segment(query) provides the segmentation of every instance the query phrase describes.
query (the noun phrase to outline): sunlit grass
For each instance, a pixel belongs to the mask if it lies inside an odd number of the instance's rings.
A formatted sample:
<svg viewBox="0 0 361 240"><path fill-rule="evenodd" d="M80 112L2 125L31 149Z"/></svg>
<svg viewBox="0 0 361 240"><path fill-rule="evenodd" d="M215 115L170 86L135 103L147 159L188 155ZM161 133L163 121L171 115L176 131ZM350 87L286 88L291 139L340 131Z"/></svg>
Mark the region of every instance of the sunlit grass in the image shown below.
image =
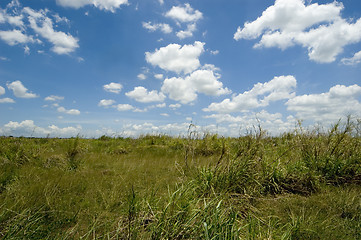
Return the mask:
<svg viewBox="0 0 361 240"><path fill-rule="evenodd" d="M269 136L262 130L237 138L226 138L215 135L198 133L190 131L187 137L152 136L148 135L137 138L112 138L104 136L98 139L58 139L0 138L0 238L5 239L361 239L361 147L360 122L348 120L345 124L337 123L329 131L305 130L300 126L293 132L276 137Z"/></svg>

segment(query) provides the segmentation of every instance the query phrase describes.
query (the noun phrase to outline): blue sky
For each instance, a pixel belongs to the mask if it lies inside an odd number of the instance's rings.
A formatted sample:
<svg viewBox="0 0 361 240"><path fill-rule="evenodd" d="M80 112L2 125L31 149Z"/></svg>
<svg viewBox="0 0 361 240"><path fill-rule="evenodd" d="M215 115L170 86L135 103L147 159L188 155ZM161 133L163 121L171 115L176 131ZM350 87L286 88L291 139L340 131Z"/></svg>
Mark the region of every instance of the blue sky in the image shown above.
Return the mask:
<svg viewBox="0 0 361 240"><path fill-rule="evenodd" d="M361 116L361 2L352 0L337 1L331 0L315 1L305 0L193 0L189 1L169 0L12 0L2 0L0 4L0 135L66 137L80 135L86 137L97 137L104 134L112 136L136 136L140 134L155 133L178 135L186 132L190 123L196 124L199 132L210 132L233 136L245 133L259 123L271 134L277 134L294 129L298 120L302 120L305 125L321 124L326 127L351 113L356 119Z"/></svg>

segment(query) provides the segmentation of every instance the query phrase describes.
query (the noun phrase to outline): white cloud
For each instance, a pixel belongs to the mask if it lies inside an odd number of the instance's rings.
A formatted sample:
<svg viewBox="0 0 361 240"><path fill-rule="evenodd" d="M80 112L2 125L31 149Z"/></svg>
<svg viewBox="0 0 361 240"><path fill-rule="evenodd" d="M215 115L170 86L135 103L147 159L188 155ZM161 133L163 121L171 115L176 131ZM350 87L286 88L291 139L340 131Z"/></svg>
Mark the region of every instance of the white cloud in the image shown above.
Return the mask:
<svg viewBox="0 0 361 240"><path fill-rule="evenodd" d="M0 103L15 103L15 101L13 99L9 98L2 98L1 100L0 98Z"/></svg>
<svg viewBox="0 0 361 240"><path fill-rule="evenodd" d="M202 69L194 72L188 76L184 78L178 78L174 77L169 79L165 79L162 88L162 92L169 94L169 98L180 102L186 104L196 100L197 96L197 93L201 93L212 96L218 96L230 93L230 92L227 88L223 88L222 82L218 81L219 76L217 77L212 70Z"/></svg>
<svg viewBox="0 0 361 240"><path fill-rule="evenodd" d="M166 107L166 104L164 103L159 104L155 105L157 108L162 108Z"/></svg>
<svg viewBox="0 0 361 240"><path fill-rule="evenodd" d="M87 5L93 5L93 6L102 10L105 10L113 12L122 5L128 4L128 0L56 0L57 4L64 7L69 7L78 9Z"/></svg>
<svg viewBox="0 0 361 240"><path fill-rule="evenodd" d="M138 74L137 77L138 79L143 80L147 79L147 76L145 74L141 73L142 74Z"/></svg>
<svg viewBox="0 0 361 240"><path fill-rule="evenodd" d="M197 95L195 89L192 87L192 83L187 79L172 77L174 78L169 78L165 79L163 85L161 89L164 93L168 94L169 98L176 101L180 101L181 103L186 104L192 102L197 99Z"/></svg>
<svg viewBox="0 0 361 240"><path fill-rule="evenodd" d="M215 119L217 123L217 126L226 126L226 131L223 132L227 135L235 137L251 133L249 132L259 131L258 126L260 125L262 129L267 131L267 133L276 136L283 133L293 131L298 120L291 115L287 117L284 121L281 113L276 113L273 114L263 110L260 112L254 112L244 113L241 115L234 116L229 114L214 114L203 117L209 119Z"/></svg>
<svg viewBox="0 0 361 240"><path fill-rule="evenodd" d="M157 66L164 70L168 71L172 71L178 73L178 74L182 72L186 74L191 72L195 70L200 67L199 57L204 51L204 43L197 41L192 45L187 45L181 46L177 44L169 44L168 46L157 49L152 53L146 51L146 61L154 66Z"/></svg>
<svg viewBox="0 0 361 240"><path fill-rule="evenodd" d="M176 33L178 34L176 34L178 38L182 39L186 38L191 37L193 36L193 32L196 31L197 27L196 29L196 24L194 23L186 25L188 26L186 30L182 30L178 32Z"/></svg>
<svg viewBox="0 0 361 240"><path fill-rule="evenodd" d="M161 23L157 24L153 24L150 22L143 22L142 24L143 28L147 29L148 31L153 32L157 30L161 30L163 33L167 34L172 32L173 31L172 26L171 28L169 24Z"/></svg>
<svg viewBox="0 0 361 240"><path fill-rule="evenodd" d="M8 44L8 45L13 46L19 44L23 44L30 43L34 42L34 39L30 36L28 36L19 30L15 29L14 30L2 31L0 31L0 38Z"/></svg>
<svg viewBox="0 0 361 240"><path fill-rule="evenodd" d="M107 108L108 107L109 107L115 103L115 101L113 100L102 99L98 104L98 106Z"/></svg>
<svg viewBox="0 0 361 240"><path fill-rule="evenodd" d="M58 54L68 54L75 51L79 46L78 42L79 40L71 35L63 32L54 30L53 26L53 22L50 18L46 16L47 11L42 10L36 11L30 8L26 7L22 10L29 15L28 19L30 23L30 27L38 34L53 44L52 51Z"/></svg>
<svg viewBox="0 0 361 240"><path fill-rule="evenodd" d="M125 95L139 102L145 103L154 102L160 102L164 101L165 97L165 95L164 94L155 90L149 91L145 88L140 86L136 87L133 89L135 90L125 93Z"/></svg>
<svg viewBox="0 0 361 240"><path fill-rule="evenodd" d="M4 89L1 85L0 88L0 96L4 94L5 94L5 87Z"/></svg>
<svg viewBox="0 0 361 240"><path fill-rule="evenodd" d="M213 70L203 69L202 70L198 70L194 72L188 77L187 77L192 84L194 88L197 92L212 96L218 96L231 93L231 91L226 88L223 88L223 83L219 81L218 82L219 76L216 76Z"/></svg>
<svg viewBox="0 0 361 240"><path fill-rule="evenodd" d="M355 84L347 87L343 85L337 85L331 88L328 92L319 94L314 94L298 96L288 100L287 104L287 110L296 112L296 116L304 120L320 121L324 123L327 122L327 123L334 122L343 117L349 114L361 116L361 103L357 98L361 93L361 87Z"/></svg>
<svg viewBox="0 0 361 240"><path fill-rule="evenodd" d="M119 91L121 91L123 87L122 84L118 83L110 82L112 83L107 84L103 86L103 89L108 92L117 93L117 94L121 92Z"/></svg>
<svg viewBox="0 0 361 240"><path fill-rule="evenodd" d="M24 49L24 54L26 55L30 55L30 48L27 46L25 46Z"/></svg>
<svg viewBox="0 0 361 240"><path fill-rule="evenodd" d="M195 10L190 6L191 5L187 3L183 5L185 6L174 6L164 15L178 22L195 22L201 19L202 19L203 15L199 10Z"/></svg>
<svg viewBox="0 0 361 240"><path fill-rule="evenodd" d="M162 75L164 74L156 74L153 76L157 79L162 80L164 76Z"/></svg>
<svg viewBox="0 0 361 240"><path fill-rule="evenodd" d="M133 110L134 108L134 107L128 104L118 104L116 107L118 111L126 111Z"/></svg>
<svg viewBox="0 0 361 240"><path fill-rule="evenodd" d="M213 50L215 51L211 50L210 53L213 55L218 55L219 54L219 50Z"/></svg>
<svg viewBox="0 0 361 240"><path fill-rule="evenodd" d="M257 20L245 23L243 28L239 27L234 35L234 39L238 40L243 39L255 39L262 36L260 41L255 46L256 48L265 47L277 47L281 49L286 49L297 44L302 46L308 49L309 58L314 61L322 63L327 63L335 61L336 57L341 53L346 45L361 41L361 18L354 23L341 18L340 14L343 9L343 4L336 1L328 4L313 4L305 5L304 0L276 0L274 5L267 8Z"/></svg>
<svg viewBox="0 0 361 240"><path fill-rule="evenodd" d="M209 107L202 110L207 111L213 111L221 113L242 112L250 110L255 108L268 106L270 102L276 101L284 99L288 99L293 98L295 94L293 91L297 84L296 79L292 76L280 76L278 77L274 77L271 81L264 83L258 83L250 90L232 97L232 99L228 98L219 103L213 103L208 106Z"/></svg>
<svg viewBox="0 0 361 240"><path fill-rule="evenodd" d="M76 127L70 127L60 128L54 125L51 125L45 128L41 127L35 125L33 120L25 120L21 122L15 122L11 121L2 127L0 127L0 131L1 135L10 136L8 135L17 136L22 136L45 137L49 135L53 137L75 137L80 133L82 129L80 126Z"/></svg>
<svg viewBox="0 0 361 240"><path fill-rule="evenodd" d="M7 88L10 90L12 90L14 95L19 98L34 98L39 97L35 94L30 92L28 92L28 90L22 83L22 82L17 80L11 83L7 83Z"/></svg>
<svg viewBox="0 0 361 240"><path fill-rule="evenodd" d="M162 5L164 4L164 0L158 0L161 6Z"/></svg>
<svg viewBox="0 0 361 240"><path fill-rule="evenodd" d="M5 9L1 9L0 7L0 23L8 23L13 26L20 27L18 28L22 28L24 27L24 23L23 20L24 16L22 14L18 14L16 10L14 12L13 9L20 7L20 3L18 2L12 1Z"/></svg>
<svg viewBox="0 0 361 240"><path fill-rule="evenodd" d="M165 117L169 117L169 114L165 113L161 113L160 115Z"/></svg>
<svg viewBox="0 0 361 240"><path fill-rule="evenodd" d="M341 59L341 62L345 65L356 65L360 63L361 61L361 51L360 51L356 53L355 53L353 57L349 58L345 58Z"/></svg>
<svg viewBox="0 0 361 240"><path fill-rule="evenodd" d="M48 96L43 100L48 101L54 101L52 102L60 101L64 100L64 97L62 96L61 96L52 95Z"/></svg>
<svg viewBox="0 0 361 240"><path fill-rule="evenodd" d="M63 107L58 107L57 110L58 112L63 113L70 115L80 115L80 111L76 109L72 109L68 110Z"/></svg>
<svg viewBox="0 0 361 240"><path fill-rule="evenodd" d="M174 109L173 110L181 107L182 105L178 103L174 104L170 104L169 107L170 108Z"/></svg>

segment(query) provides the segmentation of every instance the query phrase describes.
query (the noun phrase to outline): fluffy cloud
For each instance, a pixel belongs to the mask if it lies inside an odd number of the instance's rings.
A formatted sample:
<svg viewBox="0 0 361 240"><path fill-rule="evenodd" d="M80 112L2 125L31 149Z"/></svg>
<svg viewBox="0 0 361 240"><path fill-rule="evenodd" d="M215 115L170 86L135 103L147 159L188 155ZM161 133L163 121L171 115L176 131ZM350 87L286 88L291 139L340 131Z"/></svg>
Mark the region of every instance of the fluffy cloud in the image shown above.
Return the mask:
<svg viewBox="0 0 361 240"><path fill-rule="evenodd" d="M137 75L137 77L139 80L143 80L147 79L147 76L143 73L141 73Z"/></svg>
<svg viewBox="0 0 361 240"><path fill-rule="evenodd" d="M163 78L163 74L156 74L153 76L157 79L162 80Z"/></svg>
<svg viewBox="0 0 361 240"><path fill-rule="evenodd" d="M20 3L17 1L13 1L7 5L5 9L1 9L0 7L0 23L8 23L13 26L20 27L20 28L24 27L24 23L23 20L24 16L20 14L19 15L15 12L17 11L6 11L13 8L15 8L20 7Z"/></svg>
<svg viewBox="0 0 361 240"><path fill-rule="evenodd" d="M182 39L186 38L191 37L193 36L193 32L196 31L196 24L194 23L190 24L188 24L186 30L182 30L176 33L178 34L175 35L181 39Z"/></svg>
<svg viewBox="0 0 361 240"><path fill-rule="evenodd" d="M242 135L250 131L259 130L254 128L260 125L260 126L270 134L275 135L293 130L297 122L297 120L292 116L288 116L284 121L282 114L278 113L270 113L264 110L258 112L254 112L244 113L241 115L234 116L230 114L215 114L204 116L204 118L209 119L215 119L218 124L230 123L229 128L228 135L233 136Z"/></svg>
<svg viewBox="0 0 361 240"><path fill-rule="evenodd" d="M174 20L178 23L178 27L182 25L179 23L183 23L187 24L187 28L184 30L178 31L176 35L181 39L187 38L193 36L193 32L196 31L196 25L197 21L203 18L203 14L199 11L198 10L194 10L190 5L191 4L184 4L184 6L173 6L171 10L168 11L165 15L165 16L170 18Z"/></svg>
<svg viewBox="0 0 361 240"><path fill-rule="evenodd" d="M107 84L103 86L103 89L108 92L117 93L117 94L121 92L119 91L121 91L123 87L122 84L118 83L110 82L112 83Z"/></svg>
<svg viewBox="0 0 361 240"><path fill-rule="evenodd" d="M68 110L63 107L58 107L57 110L58 112L63 113L70 115L80 115L80 111L76 109L72 109Z"/></svg>
<svg viewBox="0 0 361 240"><path fill-rule="evenodd" d="M199 57L204 51L204 43L197 41L192 45L187 45L181 46L177 44L169 44L168 46L157 49L152 53L146 51L146 61L154 66L157 66L164 70L168 71L172 71L178 73L178 74L182 72L186 74L191 72L195 70L200 67Z"/></svg>
<svg viewBox="0 0 361 240"><path fill-rule="evenodd" d="M79 46L78 42L79 40L71 35L63 32L54 30L53 22L50 18L46 16L46 11L42 10L36 11L30 8L26 7L22 10L29 15L28 19L30 23L30 27L38 34L53 44L52 51L58 54L68 54L75 51Z"/></svg>
<svg viewBox="0 0 361 240"><path fill-rule="evenodd" d="M5 87L4 89L1 85L0 87L0 96L5 94Z"/></svg>
<svg viewBox="0 0 361 240"><path fill-rule="evenodd" d="M0 99L0 103L15 103L15 101L13 99L9 98L2 98L4 99Z"/></svg>
<svg viewBox="0 0 361 240"><path fill-rule="evenodd" d="M140 86L136 87L135 87L133 91L127 92L125 95L139 102L145 103L154 102L160 102L164 101L165 97L166 96L162 93L157 93L159 92L155 90L149 91L145 88Z"/></svg>
<svg viewBox="0 0 361 240"><path fill-rule="evenodd" d="M203 15L200 11L196 10L195 10L190 6L191 5L187 3L183 5L185 6L174 6L164 15L167 17L174 19L175 21L182 22L195 22L199 20L200 19L202 19Z"/></svg>
<svg viewBox="0 0 361 240"><path fill-rule="evenodd" d="M27 120L20 122L15 122L11 121L0 128L0 134L3 135L22 136L45 137L49 135L52 137L72 137L76 136L80 133L82 129L80 126L76 127L70 127L60 128L54 125L51 125L45 128L41 127L35 125L33 120Z"/></svg>
<svg viewBox="0 0 361 240"><path fill-rule="evenodd" d="M144 28L151 32L153 32L157 30L161 30L162 32L167 34L172 32L174 30L169 26L171 25L163 23L159 24L153 24L150 22L143 22L142 25Z"/></svg>
<svg viewBox="0 0 361 240"><path fill-rule="evenodd" d="M262 35L261 39L254 47L277 47L281 49L285 49L297 44L302 46L308 49L309 58L314 61L322 63L327 63L335 61L336 57L341 53L346 45L361 41L361 18L353 23L341 18L340 13L343 8L343 4L336 1L328 4L317 4L317 3L306 5L304 0L276 0L274 5L267 8L257 20L245 23L243 28L239 27L234 35L234 39L238 40L243 39L254 39L258 38Z"/></svg>
<svg viewBox="0 0 361 240"><path fill-rule="evenodd" d="M0 31L0 38L9 45L12 46L19 44L23 44L30 43L34 42L34 39L30 36L28 36L19 30L15 29L14 30Z"/></svg>
<svg viewBox="0 0 361 240"><path fill-rule="evenodd" d="M336 122L339 118L344 117L349 114L357 115L361 116L361 103L357 98L361 93L361 87L355 84L347 87L343 85L337 85L331 88L328 92L319 94L314 94L298 96L291 99L286 103L288 110L296 112L296 116L304 120L320 121L325 122Z"/></svg>
<svg viewBox="0 0 361 240"><path fill-rule="evenodd" d="M12 46L20 44L23 45L30 43L42 44L42 41L38 38L41 37L53 44L52 51L58 54L68 54L75 51L79 46L78 39L64 32L55 30L53 24L53 20L47 16L50 11L46 9L37 11L27 7L21 8L19 1L12 1L4 10L0 9L0 23L8 23L12 27L16 27L16 29L9 29L0 31L0 38L8 44ZM57 23L60 21L69 21L65 18L61 18L58 14L53 14L53 17ZM29 35L29 29L32 29L36 33L36 37ZM27 46L24 47L26 55L30 53L30 48ZM29 21L24 23L25 20Z"/></svg>
<svg viewBox="0 0 361 240"><path fill-rule="evenodd" d="M134 108L134 107L128 104L118 104L116 107L118 111L126 111L133 110Z"/></svg>
<svg viewBox="0 0 361 240"><path fill-rule="evenodd" d="M7 86L9 90L12 90L14 95L19 98L34 98L39 97L35 94L27 91L29 90L23 85L21 81L15 81L11 83L7 83Z"/></svg>
<svg viewBox="0 0 361 240"><path fill-rule="evenodd" d="M178 103L174 104L170 104L169 107L170 108L174 110L181 107L182 105Z"/></svg>
<svg viewBox="0 0 361 240"><path fill-rule="evenodd" d="M206 111L213 111L221 113L242 112L250 110L255 108L268 106L270 102L276 101L284 99L288 99L293 98L295 94L293 91L297 84L296 79L292 76L281 76L273 78L271 81L264 83L259 83L255 84L253 88L249 91L245 91L245 92L232 97L232 99L226 99L219 103L213 103L208 106L209 107L202 110Z"/></svg>
<svg viewBox="0 0 361 240"><path fill-rule="evenodd" d="M223 84L218 79L212 70L208 70L202 69L194 72L185 78L178 78L174 77L169 79L165 79L162 88L162 92L169 94L169 98L180 102L186 104L196 100L197 96L197 93L201 93L212 96L218 96L230 93L230 92L227 88L223 88Z"/></svg>
<svg viewBox="0 0 361 240"><path fill-rule="evenodd" d="M102 99L98 104L98 106L107 108L108 107L114 104L116 102L113 100Z"/></svg>
<svg viewBox="0 0 361 240"><path fill-rule="evenodd" d="M93 6L102 10L105 10L113 12L118 8L120 8L121 5L128 4L128 0L56 0L57 4L58 4L64 7L69 7L78 9L87 5L93 5Z"/></svg>
<svg viewBox="0 0 361 240"><path fill-rule="evenodd" d="M361 51L360 51L356 53L355 53L353 57L349 58L345 58L341 59L341 62L345 65L356 65L360 63L361 61Z"/></svg>
<svg viewBox="0 0 361 240"><path fill-rule="evenodd" d="M64 100L64 97L62 96L51 95L47 97L43 100L47 101L51 101L53 102L60 101Z"/></svg>

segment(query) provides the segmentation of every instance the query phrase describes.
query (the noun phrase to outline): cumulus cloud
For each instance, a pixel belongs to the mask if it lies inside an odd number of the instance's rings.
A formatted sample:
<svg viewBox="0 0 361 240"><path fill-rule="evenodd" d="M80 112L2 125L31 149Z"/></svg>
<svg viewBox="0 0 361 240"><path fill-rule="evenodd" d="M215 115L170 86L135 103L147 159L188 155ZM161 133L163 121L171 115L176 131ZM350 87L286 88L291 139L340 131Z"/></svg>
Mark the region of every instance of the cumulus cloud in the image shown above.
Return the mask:
<svg viewBox="0 0 361 240"><path fill-rule="evenodd" d="M274 135L278 135L287 132L293 131L297 123L297 119L291 115L287 116L284 120L282 114L278 113L270 113L264 110L263 110L259 112L255 112L243 113L242 115L238 115L234 116L230 114L215 114L204 116L204 118L209 119L215 119L218 125L223 126L227 126L227 130L225 133L230 136L238 136L242 135L247 134L254 131L258 131L259 124L262 128L262 129L267 131L268 134Z"/></svg>
<svg viewBox="0 0 361 240"><path fill-rule="evenodd" d="M50 12L48 9L41 9L37 11L27 7L22 8L19 2L12 1L4 10L0 9L0 23L7 23L14 29L0 30L0 39L7 43L9 46L19 45L23 45L26 54L30 53L29 43L42 44L40 37L45 39L53 45L52 51L58 54L68 54L75 51L79 46L78 39L67 33L55 30L53 24L52 17L57 22L64 21L69 22L69 20L56 14L49 17L48 16ZM36 33L35 37L28 34L30 28Z"/></svg>
<svg viewBox="0 0 361 240"><path fill-rule="evenodd" d="M187 29L178 31L176 35L181 39L187 38L193 36L193 32L197 30L196 25L197 21L203 18L203 14L198 10L194 10L190 5L190 4L187 3L183 5L185 6L173 6L165 15L165 16L174 20L178 23L178 26L181 26L181 23L187 24Z"/></svg>
<svg viewBox="0 0 361 240"><path fill-rule="evenodd" d="M206 111L213 111L221 113L243 112L248 111L255 108L268 106L270 102L272 102L284 99L289 99L295 96L294 90L297 84L296 79L292 76L281 76L275 77L270 81L265 83L258 83L254 85L252 89L243 93L233 96L231 100L228 98L219 103L213 103L206 108L202 110Z"/></svg>
<svg viewBox="0 0 361 240"><path fill-rule="evenodd" d="M71 35L60 31L56 31L53 26L53 22L50 18L46 16L46 11L42 10L36 11L30 8L26 7L22 10L29 15L28 18L31 28L38 34L53 44L52 51L58 54L68 54L75 51L79 46L78 42L79 40Z"/></svg>
<svg viewBox="0 0 361 240"><path fill-rule="evenodd" d="M25 120L21 122L15 122L11 121L0 128L1 135L12 136L24 136L31 137L29 136L38 137L45 137L49 135L53 137L72 137L76 136L80 133L82 129L80 126L74 127L70 127L60 128L54 125L51 125L45 128L35 125L34 120Z"/></svg>
<svg viewBox="0 0 361 240"><path fill-rule="evenodd" d="M99 101L98 106L107 108L108 107L109 107L115 103L115 102L116 101L112 100L103 99Z"/></svg>
<svg viewBox="0 0 361 240"><path fill-rule="evenodd" d="M72 109L68 110L63 107L58 107L57 110L58 112L63 113L70 115L80 115L80 111L76 109Z"/></svg>
<svg viewBox="0 0 361 240"><path fill-rule="evenodd" d="M164 15L178 22L195 22L203 18L203 14L198 10L194 10L190 5L190 4L187 3L183 5L185 6L174 6Z"/></svg>
<svg viewBox="0 0 361 240"><path fill-rule="evenodd" d="M47 101L51 101L53 102L60 101L64 100L64 97L62 96L61 96L52 95L48 96L43 100Z"/></svg>
<svg viewBox="0 0 361 240"><path fill-rule="evenodd" d="M357 115L361 116L361 104L357 97L361 95L361 87L355 84L350 86L338 85L331 87L329 91L325 93L317 94L313 94L298 96L288 100L286 104L287 106L287 110L296 112L296 116L304 120L320 121L325 122L334 122L341 118L349 114Z"/></svg>
<svg viewBox="0 0 361 240"><path fill-rule="evenodd" d="M0 103L15 103L15 101L13 99L9 98L2 98L1 100L0 98Z"/></svg>
<svg viewBox="0 0 361 240"><path fill-rule="evenodd" d="M15 29L14 30L0 31L0 39L1 39L9 45L12 46L19 44L23 44L30 43L34 42L34 39L32 37L25 34L19 30Z"/></svg>
<svg viewBox="0 0 361 240"><path fill-rule="evenodd" d="M191 72L195 70L200 67L199 57L204 51L204 43L197 41L192 45L186 45L182 46L177 44L169 44L168 46L157 49L152 53L146 51L146 61L154 66L157 66L164 70L168 71L172 71L178 73L178 74L182 72L186 74Z"/></svg>
<svg viewBox="0 0 361 240"><path fill-rule="evenodd" d="M133 110L134 108L134 107L128 104L118 104L116 107L118 111L126 111Z"/></svg>
<svg viewBox="0 0 361 240"><path fill-rule="evenodd" d="M28 90L22 83L22 82L18 80L11 83L7 83L7 88L10 90L12 90L14 95L19 98L35 98L39 97L35 94L30 92L28 92Z"/></svg>
<svg viewBox="0 0 361 240"><path fill-rule="evenodd" d="M169 98L180 102L186 104L196 100L197 96L197 93L202 93L206 95L213 96L218 96L232 92L226 88L223 88L223 84L218 79L219 77L215 76L214 71L210 70L201 69L194 72L188 76L184 78L178 78L174 77L169 79L165 79L162 88L162 92L169 94Z"/></svg>
<svg viewBox="0 0 361 240"><path fill-rule="evenodd" d="M315 3L306 5L304 0L276 0L275 4L266 9L255 21L245 23L243 28L239 27L234 35L234 39L238 40L243 39L256 39L262 36L260 41L255 46L256 48L265 47L277 47L283 50L295 45L300 45L308 49L309 58L314 61L321 63L326 63L333 62L340 53L342 53L345 46L354 43L361 41L361 18L352 24L352 22L341 18L340 14L344 7L343 4L336 1L326 4L320 4Z"/></svg>
<svg viewBox="0 0 361 240"><path fill-rule="evenodd" d="M360 63L361 61L361 51L360 51L356 53L355 53L353 57L349 58L345 58L341 59L341 62L345 65L356 65Z"/></svg>
<svg viewBox="0 0 361 240"><path fill-rule="evenodd" d="M177 35L178 38L183 39L190 37L194 36L193 35L193 32L195 32L197 28L196 29L196 24L194 23L187 25L187 29L185 30L178 31L176 35Z"/></svg>
<svg viewBox="0 0 361 240"><path fill-rule="evenodd" d="M171 33L173 31L172 27L168 24L163 23L153 24L150 22L143 22L142 24L143 28L147 29L148 31L153 32L157 30L159 30L166 34Z"/></svg>
<svg viewBox="0 0 361 240"><path fill-rule="evenodd" d="M104 10L113 12L122 5L124 5L128 4L128 0L56 0L57 4L64 7L69 7L78 9L87 5L92 5L97 8Z"/></svg>
<svg viewBox="0 0 361 240"><path fill-rule="evenodd" d="M5 87L4 89L1 85L0 87L0 96L5 94Z"/></svg>
<svg viewBox="0 0 361 240"><path fill-rule="evenodd" d="M118 83L110 82L112 83L107 84L103 86L103 89L108 92L117 93L117 94L121 92L119 91L121 91L123 87L122 84Z"/></svg>
<svg viewBox="0 0 361 240"><path fill-rule="evenodd" d="M137 78L141 80L143 80L147 79L147 76L143 73L141 73L137 75Z"/></svg>
<svg viewBox="0 0 361 240"><path fill-rule="evenodd" d="M154 102L160 102L164 101L165 97L165 95L164 94L155 90L149 91L145 88L140 86L136 87L133 89L135 90L125 93L125 95L139 102L145 103Z"/></svg>
<svg viewBox="0 0 361 240"><path fill-rule="evenodd" d="M163 78L163 74L156 74L153 76L157 79L162 80Z"/></svg>

